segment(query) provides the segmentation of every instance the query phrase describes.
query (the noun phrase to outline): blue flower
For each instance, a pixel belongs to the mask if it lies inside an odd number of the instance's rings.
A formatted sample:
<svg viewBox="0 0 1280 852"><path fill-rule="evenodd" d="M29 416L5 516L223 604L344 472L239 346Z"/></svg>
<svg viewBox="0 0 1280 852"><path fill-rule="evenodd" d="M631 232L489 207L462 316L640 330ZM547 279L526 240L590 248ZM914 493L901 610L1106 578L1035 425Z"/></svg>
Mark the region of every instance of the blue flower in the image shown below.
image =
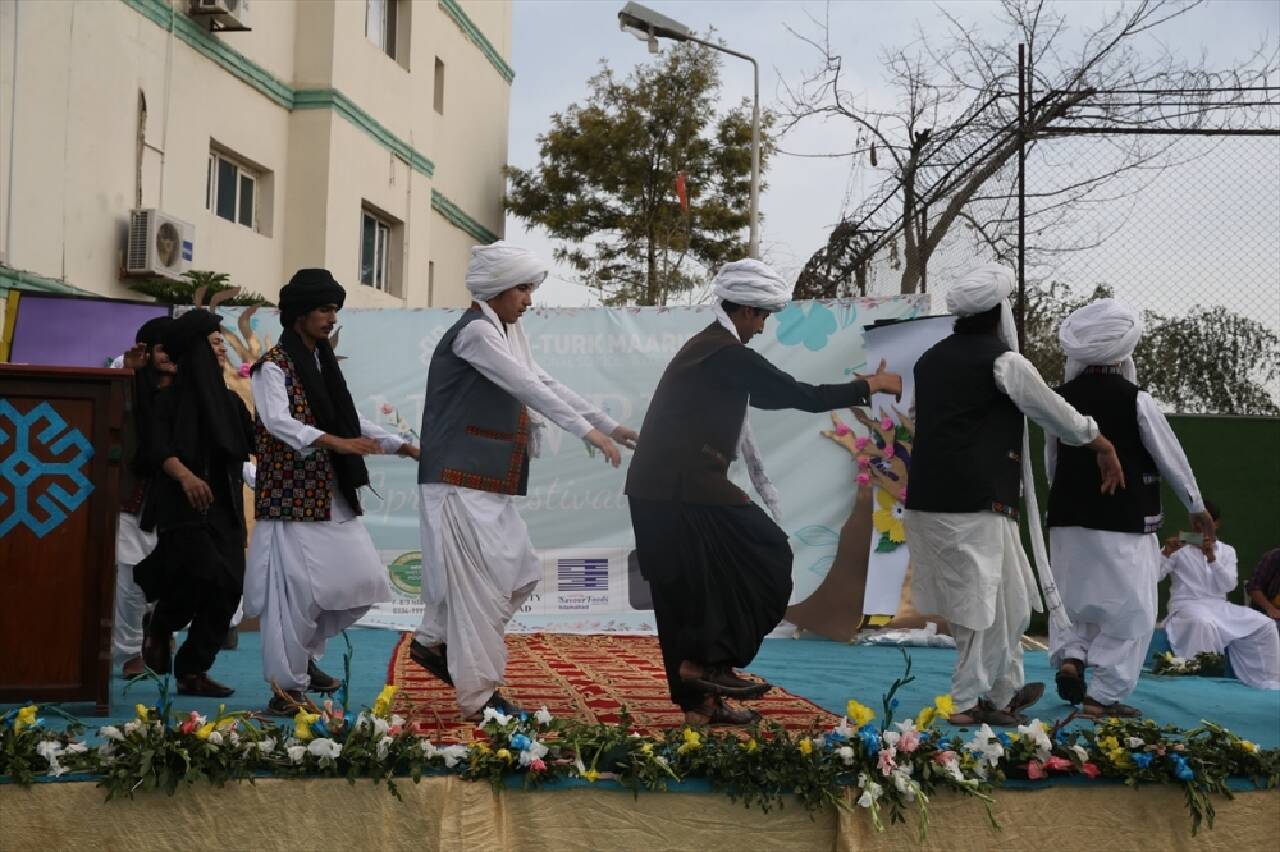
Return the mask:
<svg viewBox="0 0 1280 852"><path fill-rule="evenodd" d="M528 718L527 712L521 711L518 716L518 720L521 722L526 722Z"/></svg>
<svg viewBox="0 0 1280 852"><path fill-rule="evenodd" d="M1000 732L996 738L1005 748L1011 747L1012 741L1006 733Z"/></svg>
<svg viewBox="0 0 1280 852"><path fill-rule="evenodd" d="M1153 758L1152 754L1145 752L1136 752L1131 755L1134 762L1139 769L1145 769L1149 767L1152 762Z"/></svg>
<svg viewBox="0 0 1280 852"><path fill-rule="evenodd" d="M1171 755L1171 759L1175 767L1175 776L1181 780L1188 781L1194 779L1194 773L1185 760L1180 754L1176 754Z"/></svg>
<svg viewBox="0 0 1280 852"><path fill-rule="evenodd" d="M314 722L312 722L310 726L311 730L315 736L325 738L331 737L331 733L322 719L318 719Z"/></svg>
<svg viewBox="0 0 1280 852"><path fill-rule="evenodd" d="M1075 736L1074 732L1067 730L1065 727L1058 730L1055 735L1055 739L1060 743L1068 745L1072 744Z"/></svg>
<svg viewBox="0 0 1280 852"><path fill-rule="evenodd" d="M880 749L880 733L869 723L858 730L858 737L862 744L864 752L869 756L873 756L877 755Z"/></svg>
<svg viewBox="0 0 1280 852"><path fill-rule="evenodd" d="M510 742L511 746L520 751L525 751L531 746L531 742L530 738L522 734L517 734L511 737Z"/></svg>
<svg viewBox="0 0 1280 852"><path fill-rule="evenodd" d="M890 709L896 709L899 705L899 699L895 698L890 701Z"/></svg>
<svg viewBox="0 0 1280 852"><path fill-rule="evenodd" d="M843 743L848 739L845 735L834 730L832 730L825 735L825 739L829 745L835 743Z"/></svg>

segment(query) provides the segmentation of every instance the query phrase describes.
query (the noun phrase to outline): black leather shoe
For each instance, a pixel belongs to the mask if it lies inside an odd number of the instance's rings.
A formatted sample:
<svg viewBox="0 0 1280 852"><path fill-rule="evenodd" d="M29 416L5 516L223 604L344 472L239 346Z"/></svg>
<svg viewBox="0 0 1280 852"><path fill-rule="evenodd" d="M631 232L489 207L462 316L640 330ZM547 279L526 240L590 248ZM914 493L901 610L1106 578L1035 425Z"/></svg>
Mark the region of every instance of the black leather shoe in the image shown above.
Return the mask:
<svg viewBox="0 0 1280 852"><path fill-rule="evenodd" d="M437 652L431 649L414 639L410 645L409 654L411 659L434 676L449 685L453 686L453 681L448 669L447 645L440 645L441 651Z"/></svg>
<svg viewBox="0 0 1280 852"><path fill-rule="evenodd" d="M207 673L185 675L177 677L178 694L183 695L221 698L228 697L235 693L233 689L208 677Z"/></svg>
<svg viewBox="0 0 1280 852"><path fill-rule="evenodd" d="M310 679L309 691L318 692L331 692L337 690L341 685L341 681L319 669L314 660L309 660L307 672Z"/></svg>
<svg viewBox="0 0 1280 852"><path fill-rule="evenodd" d="M290 701L278 695L272 697L268 703L266 711L269 715L288 718L293 717L305 703L306 699L302 691L296 690L292 690L285 692Z"/></svg>

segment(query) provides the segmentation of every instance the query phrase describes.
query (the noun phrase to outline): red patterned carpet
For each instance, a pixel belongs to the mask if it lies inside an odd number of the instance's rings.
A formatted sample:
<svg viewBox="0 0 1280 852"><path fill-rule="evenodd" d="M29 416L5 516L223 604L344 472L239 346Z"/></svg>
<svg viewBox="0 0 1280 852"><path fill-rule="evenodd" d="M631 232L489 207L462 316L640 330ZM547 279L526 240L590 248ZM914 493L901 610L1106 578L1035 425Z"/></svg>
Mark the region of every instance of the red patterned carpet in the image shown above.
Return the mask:
<svg viewBox="0 0 1280 852"><path fill-rule="evenodd" d="M639 733L654 733L683 724L683 713L670 701L656 637L552 634L507 635L509 654L505 694L530 712L545 705L554 716L590 722L617 722L624 705ZM475 726L462 720L452 690L411 661L407 650L413 634L405 633L395 648L389 665L388 682L400 686L393 711L407 718L415 731L435 742L468 742ZM776 721L791 730L806 730L816 725L825 728L838 724L838 718L808 700L776 688L761 699L748 703L768 720Z"/></svg>

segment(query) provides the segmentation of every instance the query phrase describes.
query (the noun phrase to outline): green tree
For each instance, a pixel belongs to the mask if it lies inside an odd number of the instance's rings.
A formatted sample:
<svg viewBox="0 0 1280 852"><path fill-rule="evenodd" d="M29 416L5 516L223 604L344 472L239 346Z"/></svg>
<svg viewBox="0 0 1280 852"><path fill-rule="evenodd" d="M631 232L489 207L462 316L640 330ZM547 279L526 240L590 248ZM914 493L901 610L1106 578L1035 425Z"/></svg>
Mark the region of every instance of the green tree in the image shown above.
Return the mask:
<svg viewBox="0 0 1280 852"><path fill-rule="evenodd" d="M605 304L663 305L673 295L693 288L715 266L747 255L743 232L749 223L751 113L749 101L717 116L720 64L717 52L697 45L683 44L667 49L662 56L620 81L605 62L590 82L586 100L552 116L550 131L539 137L540 161L532 170L509 167L510 190L506 206L517 216L571 244L555 249L555 259L570 263L585 284L596 290ZM766 112L762 118L761 169L772 149L767 133L774 117ZM689 209L683 210L675 192L675 181L684 172Z"/></svg>
<svg viewBox="0 0 1280 852"><path fill-rule="evenodd" d="M252 292L246 293L231 284L227 273L198 270L192 270L182 274L185 280L178 280L162 278L144 279L129 282L129 287L162 303L180 305L267 305L272 304L260 295ZM224 291L234 291L229 296L214 298Z"/></svg>
<svg viewBox="0 0 1280 852"><path fill-rule="evenodd" d="M1133 356L1140 384L1162 405L1180 413L1278 415L1280 410L1271 391L1280 377L1280 337L1264 324L1221 307L1193 306L1184 317L1170 317L1144 310L1145 331ZM1062 379L1066 360L1057 338L1061 321L1072 311L1096 299L1114 295L1107 285L1097 285L1089 295L1078 296L1063 282L1051 282L1046 285L1027 288L1024 353L1051 384Z"/></svg>

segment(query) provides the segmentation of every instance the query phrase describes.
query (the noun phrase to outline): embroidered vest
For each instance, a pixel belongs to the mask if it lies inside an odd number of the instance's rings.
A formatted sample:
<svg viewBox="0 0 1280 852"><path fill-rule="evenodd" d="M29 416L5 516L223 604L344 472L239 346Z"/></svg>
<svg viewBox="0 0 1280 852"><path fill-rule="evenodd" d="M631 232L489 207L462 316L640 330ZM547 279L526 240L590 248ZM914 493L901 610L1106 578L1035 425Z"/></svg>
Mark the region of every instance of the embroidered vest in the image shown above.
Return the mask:
<svg viewBox="0 0 1280 852"><path fill-rule="evenodd" d="M255 415L257 474L255 493L255 518L268 520L325 521L330 519L332 489L336 482L327 450L318 450L305 454L295 450L269 432L259 416ZM305 424L315 426L316 422L298 374L290 357L279 345L262 355L259 364L272 363L283 371L291 416Z"/></svg>

